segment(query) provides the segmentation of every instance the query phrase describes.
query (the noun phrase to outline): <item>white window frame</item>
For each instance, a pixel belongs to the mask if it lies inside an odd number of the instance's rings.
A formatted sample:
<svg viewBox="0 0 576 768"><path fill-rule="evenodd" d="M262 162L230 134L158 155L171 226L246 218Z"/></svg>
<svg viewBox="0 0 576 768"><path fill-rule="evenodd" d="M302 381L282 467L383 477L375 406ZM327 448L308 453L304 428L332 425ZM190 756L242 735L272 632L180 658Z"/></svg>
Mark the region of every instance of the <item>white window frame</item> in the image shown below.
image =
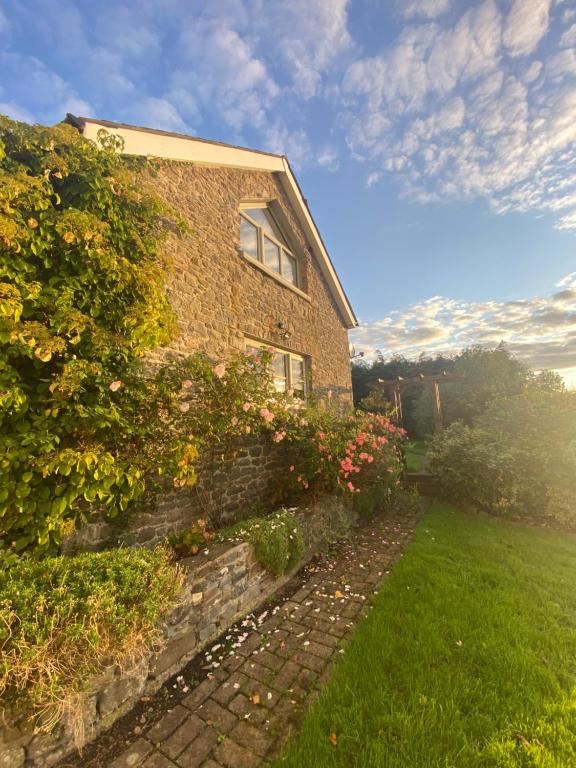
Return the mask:
<svg viewBox="0 0 576 768"><path fill-rule="evenodd" d="M257 222L247 213L247 209L254 209L259 208L267 211L272 218L279 231L283 234L282 228L268 203L258 202L260 203L246 203L240 209L240 216L250 224L256 228L257 238L257 260L252 256L242 249L242 253L246 259L256 263L269 274L278 279L285 284L300 291L300 272L298 259L290 248L284 243L277 238L267 232L264 232L263 227ZM279 248L279 265L280 271L277 272L266 264L264 258L264 239L266 238ZM294 274L294 282L282 274L282 251L288 256L292 263Z"/></svg>
<svg viewBox="0 0 576 768"><path fill-rule="evenodd" d="M296 360L302 364L303 376L302 382L303 402L308 398L308 386L307 375L308 369L306 357L288 350L269 343L258 341L247 337L245 340L245 348L255 348L265 350L273 350L273 354L278 354L284 356L284 368L286 383L286 388L285 393L288 394L294 389L292 378L292 360ZM271 370L272 378L274 375L273 369Z"/></svg>

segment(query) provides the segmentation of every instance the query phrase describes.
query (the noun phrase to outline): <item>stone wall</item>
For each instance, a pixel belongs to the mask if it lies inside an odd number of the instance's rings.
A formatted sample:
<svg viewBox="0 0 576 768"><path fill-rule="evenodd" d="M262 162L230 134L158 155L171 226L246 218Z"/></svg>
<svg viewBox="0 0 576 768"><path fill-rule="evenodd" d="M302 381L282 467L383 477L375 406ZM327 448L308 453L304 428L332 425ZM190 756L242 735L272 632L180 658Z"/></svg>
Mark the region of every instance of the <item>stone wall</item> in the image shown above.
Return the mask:
<svg viewBox="0 0 576 768"><path fill-rule="evenodd" d="M276 444L263 437L246 437L230 451L224 460L218 455L204 457L197 467L198 481L192 489L175 489L169 485L160 493L156 503L148 508L137 506L128 514L122 515L117 522L107 522L99 516L67 539L63 546L64 551L75 549L98 550L107 545L140 546L154 546L170 535L183 530L201 517L209 520L212 527L224 525L234 520L239 512L246 518L252 508L267 511L279 505L283 496L283 486L290 461L288 444Z"/></svg>
<svg viewBox="0 0 576 768"><path fill-rule="evenodd" d="M184 218L189 227L189 233L182 236L171 235L166 247L175 267L168 288L170 299L178 318L180 336L169 349L157 354L158 358L170 352L186 355L199 350L216 358L224 358L233 351L243 350L247 336L306 356L313 391L322 392L330 389L351 400L351 380L347 329L309 245L279 181L274 173L198 166L193 164L162 161L154 183L157 193ZM305 295L283 284L246 259L240 252L240 222L239 209L242 201L275 201L287 223ZM277 322L284 322L291 335L290 340L281 343L278 336Z"/></svg>
<svg viewBox="0 0 576 768"><path fill-rule="evenodd" d="M81 708L83 716L80 724L85 740L89 741L108 728L120 717L128 712L142 696L154 693L166 679L177 672L202 649L216 638L238 618L251 611L282 586L291 574L276 580L258 564L248 543L220 544L210 546L207 554L202 553L182 563L186 573L184 590L179 605L167 615L159 629L159 639L156 646L128 669L121 670L112 666L95 680L84 698ZM14 722L0 725L0 768L49 768L75 748L71 724L63 722L52 735L34 734L26 723ZM354 514L340 497L327 497L313 506L299 510L296 514L303 527L306 550L301 566L319 546L342 536L354 522Z"/></svg>

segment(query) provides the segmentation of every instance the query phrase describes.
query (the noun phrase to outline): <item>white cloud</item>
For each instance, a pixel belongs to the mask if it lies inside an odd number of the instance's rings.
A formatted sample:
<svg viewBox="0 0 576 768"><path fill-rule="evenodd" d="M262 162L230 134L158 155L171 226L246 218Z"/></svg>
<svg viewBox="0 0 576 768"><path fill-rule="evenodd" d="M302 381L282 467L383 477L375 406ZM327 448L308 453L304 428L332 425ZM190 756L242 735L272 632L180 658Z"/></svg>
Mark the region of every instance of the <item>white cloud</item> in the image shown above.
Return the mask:
<svg viewBox="0 0 576 768"><path fill-rule="evenodd" d="M0 102L0 115L5 115L17 121L30 123L34 123L34 117L26 110L12 101L8 102Z"/></svg>
<svg viewBox="0 0 576 768"><path fill-rule="evenodd" d="M339 164L338 154L334 147L327 146L320 150L320 152L317 156L316 161L319 166L333 172L338 170Z"/></svg>
<svg viewBox="0 0 576 768"><path fill-rule="evenodd" d="M505 20L494 2L487 0L465 12L447 27L432 23L406 26L394 44L379 56L359 60L350 66L344 81L344 91L348 100L341 122L346 125L347 140L356 158L370 163L368 174L385 172L396 176L406 197L421 202L485 198L495 212L538 210L558 214L556 226L561 229L576 229L576 53L574 49L554 50L546 58L520 60L508 57L506 44L516 53L529 47L523 8L530 7L540 37L548 26L548 3L522 0L522 9L515 2Z"/></svg>
<svg viewBox="0 0 576 768"><path fill-rule="evenodd" d="M152 97L148 97L140 99L134 103L127 106L125 112L127 120L143 126L163 130L178 132L189 133L190 129L174 105L169 101L165 99Z"/></svg>
<svg viewBox="0 0 576 768"><path fill-rule="evenodd" d="M5 84L2 90L4 101L12 104L12 114L27 115L27 119L32 118L32 122L54 123L62 119L70 108L81 105L84 112L91 114L93 108L84 100L80 99L73 86L35 57L5 52L0 54L0 80ZM7 97L11 92L5 86L9 83L25 84L25 101ZM20 85L17 93L22 94Z"/></svg>
<svg viewBox="0 0 576 768"><path fill-rule="evenodd" d="M576 367L576 273L572 273L558 282L555 287L562 289L544 296L505 302L490 301L480 302L466 302L438 296L411 306L403 311L394 311L380 320L362 323L358 329L351 333L355 347L370 356L379 350L386 356L399 354L414 358L423 352L431 354L455 352L469 345L480 344L492 346L504 341L511 350L535 369L551 368L561 370Z"/></svg>
<svg viewBox="0 0 576 768"><path fill-rule="evenodd" d="M290 90L303 99L308 99L320 93L326 75L334 65L340 66L339 59L353 43L347 27L347 9L349 0L290 0L290 2L269 3L264 6L259 3L251 8L251 23L269 44L268 55L272 67L280 62L282 70L278 75L279 81L288 81Z"/></svg>
<svg viewBox="0 0 576 768"><path fill-rule="evenodd" d="M541 40L548 32L550 6L553 0L513 0L512 6L506 19L504 28L503 41L510 55L516 57L531 54L537 47Z"/></svg>
<svg viewBox="0 0 576 768"><path fill-rule="evenodd" d="M560 47L571 47L576 46L576 24L573 24L570 28L564 31L561 38L559 43Z"/></svg>
<svg viewBox="0 0 576 768"><path fill-rule="evenodd" d="M452 5L452 0L408 0L402 3L402 12L405 18L423 17L424 18L436 18L449 10Z"/></svg>

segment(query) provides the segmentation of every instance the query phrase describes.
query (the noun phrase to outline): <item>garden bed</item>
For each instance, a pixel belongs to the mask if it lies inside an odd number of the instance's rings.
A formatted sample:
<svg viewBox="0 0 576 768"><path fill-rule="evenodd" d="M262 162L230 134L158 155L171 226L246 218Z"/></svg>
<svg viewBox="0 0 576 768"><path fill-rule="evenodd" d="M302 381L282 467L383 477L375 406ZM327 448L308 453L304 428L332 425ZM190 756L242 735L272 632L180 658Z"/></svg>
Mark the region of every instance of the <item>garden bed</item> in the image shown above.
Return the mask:
<svg viewBox="0 0 576 768"><path fill-rule="evenodd" d="M0 728L0 745L5 763L10 768L24 766L51 766L76 747L75 736L82 732L84 740L90 741L130 710L141 698L157 691L164 681L181 669L203 648L215 639L241 615L249 612L284 585L291 575L321 547L345 534L355 521L355 514L341 497L327 497L297 511L296 516L302 528L305 550L302 560L291 572L276 579L257 562L252 546L247 543L214 543L195 557L180 562L184 572L184 584L179 603L161 622L157 644L127 669L116 664L109 667L86 687L81 706L76 710L74 724L69 718L62 721L51 734L35 734L29 722L23 717Z"/></svg>

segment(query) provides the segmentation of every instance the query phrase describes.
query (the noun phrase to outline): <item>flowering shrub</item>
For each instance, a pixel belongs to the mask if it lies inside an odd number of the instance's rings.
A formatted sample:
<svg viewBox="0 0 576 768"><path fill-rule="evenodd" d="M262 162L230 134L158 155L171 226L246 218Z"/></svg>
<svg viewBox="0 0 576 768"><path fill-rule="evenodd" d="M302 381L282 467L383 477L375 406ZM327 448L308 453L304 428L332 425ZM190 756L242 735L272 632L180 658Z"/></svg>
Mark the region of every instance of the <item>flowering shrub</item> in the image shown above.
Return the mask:
<svg viewBox="0 0 576 768"><path fill-rule="evenodd" d="M310 409L301 417L297 419L297 425L290 435L290 439L298 441L294 463L290 468L294 485L304 490L310 489L327 492L342 491L348 494L359 494L377 485L391 488L398 483L402 468L400 445L405 436L404 430L398 428L384 415L359 412L343 415L332 409L317 409Z"/></svg>

